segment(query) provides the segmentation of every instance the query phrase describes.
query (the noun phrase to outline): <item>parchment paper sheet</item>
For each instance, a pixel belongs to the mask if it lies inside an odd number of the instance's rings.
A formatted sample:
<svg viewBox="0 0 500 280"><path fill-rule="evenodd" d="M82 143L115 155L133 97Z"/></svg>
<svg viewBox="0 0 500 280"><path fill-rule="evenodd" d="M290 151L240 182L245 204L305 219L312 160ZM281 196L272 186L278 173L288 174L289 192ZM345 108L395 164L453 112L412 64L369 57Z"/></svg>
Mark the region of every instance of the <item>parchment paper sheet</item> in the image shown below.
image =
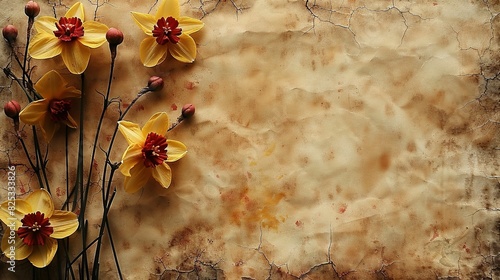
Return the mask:
<svg viewBox="0 0 500 280"><path fill-rule="evenodd" d="M132 196L123 191L121 175L115 176L118 192L109 218L125 279L214 279L432 279L442 277L466 279L499 279L499 142L499 57L500 5L498 1L319 1L268 0L181 1L181 14L202 19L206 27L193 36L198 44L198 59L190 66L169 59L155 68L144 68L137 55L144 34L132 21L129 11L154 13L156 1L83 1L87 16L124 31L125 43L119 46L112 95L121 97L126 106L152 74L165 78L165 89L142 98L126 118L142 125L154 112L167 111L174 121L185 103L196 104L196 117L178 126L169 136L188 145L188 155L173 166L173 183L166 191L152 183ZM17 166L19 195L38 187L13 133L11 120L1 116L2 136L0 154L1 180L6 181L6 167L11 163L26 164ZM88 131L94 129L102 99L97 92L105 92L109 66L109 54L106 45L93 51L86 77ZM0 0L2 25L15 24L19 29L20 48L26 35L22 1ZM67 72L60 57L45 61L30 60L36 67L32 79L37 80L49 69L55 69L77 87L80 78ZM49 167L53 181L66 184L59 171L64 165L62 133L51 145ZM92 215L88 222L96 235L102 212L97 168L91 199ZM0 98L2 104L11 98L26 101L18 87L2 75ZM62 15L75 1L40 1L43 15ZM102 279L118 278L109 246L103 247ZM101 143L106 144L117 116L116 106L110 111ZM15 64L5 44L1 45L0 66ZM119 137L113 157L118 162L127 144ZM22 279L21 273L11 274L2 263L0 278ZM65 187L57 190L59 203L65 198ZM19 263L18 270L29 267L29 263ZM2 201L7 194L4 189L0 194Z"/></svg>

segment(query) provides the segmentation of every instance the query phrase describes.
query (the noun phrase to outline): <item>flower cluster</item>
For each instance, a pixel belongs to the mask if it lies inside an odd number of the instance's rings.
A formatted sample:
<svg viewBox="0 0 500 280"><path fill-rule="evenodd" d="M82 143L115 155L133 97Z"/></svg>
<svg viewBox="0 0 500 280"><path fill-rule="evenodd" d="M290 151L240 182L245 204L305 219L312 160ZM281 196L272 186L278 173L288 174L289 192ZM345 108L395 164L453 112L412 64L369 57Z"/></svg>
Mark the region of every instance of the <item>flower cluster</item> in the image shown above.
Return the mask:
<svg viewBox="0 0 500 280"><path fill-rule="evenodd" d="M106 42L107 25L94 21L85 21L83 6L80 2L76 2L60 19L48 16L44 16L38 19L34 25L37 33L31 42L28 50L30 55L36 59L46 59L61 55L65 65L71 73L80 74L84 72L89 62L91 53L89 49L99 47ZM196 57L196 45L190 34L200 30L204 26L200 20L180 15L178 0L163 0L160 4L155 16L136 12L132 12L132 17L139 27L149 36L143 40L140 46L140 54L141 62L147 67L153 67L165 61L167 50L176 59L182 62L192 63ZM10 32L8 37L17 37L17 30Z"/></svg>
<svg viewBox="0 0 500 280"><path fill-rule="evenodd" d="M96 128L94 141L87 146L92 147L91 164L95 159L96 147L101 147L99 139L106 112L113 103L119 103L118 108L122 106L120 97L110 98L117 47L124 41L124 35L118 28L108 28L105 24L86 18L83 4L78 2L71 6L62 17L42 16L35 20L41 10L37 2L29 1L23 8L28 19L25 56L17 54L18 29L12 25L4 26L2 33L22 74L18 75L9 67L4 69L5 74L19 85L28 100L26 105L13 99L4 105L5 115L13 120L15 134L38 181L38 187L30 186L33 190L22 199L10 199L0 204L0 220L9 226L4 233L1 248L4 253L15 250L15 260L28 259L35 267L42 268L48 266L53 260L60 245L57 240L66 238L78 231L82 237L81 252L72 258L68 250L64 250L66 263L59 266L67 271L80 260L78 267L88 267L85 255L89 247L95 243L94 264L90 275L99 276L99 257L103 240L112 240L112 232L108 230L109 239L102 239L109 222L108 213L117 191L113 184L114 171L119 170L123 177L125 193L133 193L143 188L151 177L160 187L169 188L172 180L172 171L169 164L183 158L187 152L187 147L181 142L167 138L167 132L173 129L184 120L193 116L196 108L191 104L184 105L181 114L173 124L169 124L169 118L166 112L159 112L152 115L142 128L136 123L124 120L128 111L145 93L162 91L164 84L163 78L153 75L124 111L118 110L119 116L114 122L115 127L107 150L103 148L105 160L100 176L103 212L99 234L92 243L88 240L85 214L93 167L86 167L83 163L83 140L87 139L83 125L85 108L84 88L71 85L59 72L52 70L44 74L34 83L31 78L32 68L28 62L30 57L36 59L48 59L60 56L70 74L81 74L82 86L85 82L83 74L89 66L92 50L108 42L111 56L108 90L103 96L103 107ZM200 20L180 15L179 0L161 0L154 16L146 13L131 12L132 18L147 36L140 43L139 52L142 65L152 67L164 62L168 54L180 62L191 63L196 59L196 43L190 35L202 29L203 24ZM47 174L50 163L47 159L52 141L62 131L61 127L77 129L80 142L75 150L77 155L76 179L67 177L66 181L77 181L73 189L67 189L65 202L59 211L52 198L50 189L51 181ZM110 158L115 136L119 130L128 144L121 158L116 163ZM32 138L30 142L25 141L27 137L26 126L31 126ZM26 143L34 143L34 148L28 148ZM31 34L32 27L36 31L32 39ZM117 263L115 248L111 246ZM66 164L66 175L70 167ZM87 181L83 174L88 175Z"/></svg>

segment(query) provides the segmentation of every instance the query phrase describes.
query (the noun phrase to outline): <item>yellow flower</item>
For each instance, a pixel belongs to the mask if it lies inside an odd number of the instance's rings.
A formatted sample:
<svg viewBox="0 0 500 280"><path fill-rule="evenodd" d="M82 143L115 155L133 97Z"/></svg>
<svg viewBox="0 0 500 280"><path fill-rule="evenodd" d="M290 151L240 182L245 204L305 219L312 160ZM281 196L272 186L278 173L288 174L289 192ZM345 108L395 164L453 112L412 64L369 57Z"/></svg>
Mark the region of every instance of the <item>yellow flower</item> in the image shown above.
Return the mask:
<svg viewBox="0 0 500 280"><path fill-rule="evenodd" d="M81 92L72 86L68 86L66 81L62 78L58 72L52 70L44 75L34 86L35 90L44 98L32 102L25 107L20 113L20 118L22 122L32 125L40 125L43 134L47 142L50 142L55 132L59 127L61 123L73 128L77 127L76 123L69 113L71 106L71 100L68 98L80 98Z"/></svg>
<svg viewBox="0 0 500 280"><path fill-rule="evenodd" d="M0 205L0 218L8 227L3 236L1 244L2 251L6 256L12 260L22 260L27 258L36 267L42 268L48 265L53 259L58 247L58 243L56 239L61 239L69 236L75 232L78 227L78 219L75 213L67 211L55 210L50 194L42 188L31 193L24 199L7 200Z"/></svg>
<svg viewBox="0 0 500 280"><path fill-rule="evenodd" d="M187 148L183 143L173 140L167 140L165 135L169 127L168 118L167 113L161 112L153 115L146 123L141 130L137 124L126 121L119 121L119 128L120 131L126 139L129 145L123 156L120 170L125 177L125 183L124 187L126 192L131 193L135 192L142 188L152 176L162 187L168 188L171 182L171 170L167 163L176 161L184 157L187 152Z"/></svg>
<svg viewBox="0 0 500 280"><path fill-rule="evenodd" d="M78 1L66 12L65 16L58 20L54 17L46 16L40 17L34 24L37 33L30 43L28 51L33 58L38 59L45 59L54 57L61 54L64 63L70 72L74 74L80 74L84 72L90 60L90 48L96 48L102 45L106 40L105 35L108 30L107 25L93 21L84 21L84 14L83 5Z"/></svg>
<svg viewBox="0 0 500 280"><path fill-rule="evenodd" d="M182 62L190 63L194 61L196 57L196 45L193 38L189 35L201 29L205 25L199 20L184 16L180 17L180 9L178 0L162 0L159 6L155 16L148 14L132 12L133 18L138 26L149 36L143 40L140 46L140 54L141 62L147 67L152 67L161 63L165 60L168 50L173 57Z"/></svg>

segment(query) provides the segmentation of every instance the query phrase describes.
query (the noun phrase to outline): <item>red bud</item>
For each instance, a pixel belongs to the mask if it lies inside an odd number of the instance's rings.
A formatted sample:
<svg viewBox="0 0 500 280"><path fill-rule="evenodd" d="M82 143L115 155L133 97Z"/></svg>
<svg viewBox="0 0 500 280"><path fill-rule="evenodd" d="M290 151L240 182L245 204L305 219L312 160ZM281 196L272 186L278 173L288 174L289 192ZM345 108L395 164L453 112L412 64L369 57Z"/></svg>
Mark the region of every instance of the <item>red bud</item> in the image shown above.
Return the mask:
<svg viewBox="0 0 500 280"><path fill-rule="evenodd" d="M118 45L122 43L124 38L123 33L119 30L115 28L111 28L107 31L106 36L106 38L109 44L112 45Z"/></svg>
<svg viewBox="0 0 500 280"><path fill-rule="evenodd" d="M182 109L182 117L186 119L192 117L194 115L195 111L195 106L192 104L185 104Z"/></svg>
<svg viewBox="0 0 500 280"><path fill-rule="evenodd" d="M151 91L158 91L162 89L164 85L163 79L159 77L155 76L151 76L148 82L148 89Z"/></svg>
<svg viewBox="0 0 500 280"><path fill-rule="evenodd" d="M11 25L6 25L2 30L3 37L9 42L13 42L17 38L18 32L17 28L15 26Z"/></svg>
<svg viewBox="0 0 500 280"><path fill-rule="evenodd" d="M9 117L15 120L16 120L19 118L19 114L21 110L21 106L20 105L17 101L13 100L11 100L4 105L4 113Z"/></svg>
<svg viewBox="0 0 500 280"><path fill-rule="evenodd" d="M32 18L36 17L39 13L40 12L40 8L39 4L33 1L29 1L25 6L25 13L28 17Z"/></svg>

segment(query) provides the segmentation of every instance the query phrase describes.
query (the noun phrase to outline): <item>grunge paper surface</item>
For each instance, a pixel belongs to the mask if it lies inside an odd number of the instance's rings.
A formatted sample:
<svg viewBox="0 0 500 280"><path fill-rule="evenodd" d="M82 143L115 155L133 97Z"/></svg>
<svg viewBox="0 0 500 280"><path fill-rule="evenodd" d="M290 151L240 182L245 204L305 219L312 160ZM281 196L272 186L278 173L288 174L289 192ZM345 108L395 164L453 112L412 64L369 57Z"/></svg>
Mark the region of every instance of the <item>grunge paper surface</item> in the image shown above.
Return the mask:
<svg viewBox="0 0 500 280"><path fill-rule="evenodd" d="M126 118L143 125L154 112L165 111L175 121L184 103L196 104L196 115L176 128L169 137L182 140L188 147L188 156L172 164L173 184L166 191L153 184L132 195L123 192L122 175L116 175L117 195L109 217L124 279L431 279L445 277L464 279L494 279L499 277L499 161L499 59L500 5L495 1L240 1L181 1L181 13L202 20L206 27L193 35L199 49L195 63L187 65L170 58L152 69L141 66L138 47L145 35L134 23L128 12L154 13L156 1L83 1L87 16L123 31L125 42L119 46L112 95L129 103L151 75L163 76L166 88L141 100ZM18 196L38 187L13 133L11 120L2 115L0 160L2 189L9 164L17 164ZM99 118L92 108L101 108L109 67L109 54L106 45L93 51L87 74L88 123ZM26 36L24 2L2 0L1 25L18 25L20 39ZM64 183L65 178L57 169L64 165L64 142L62 135L50 149L51 179ZM33 79L37 80L49 69L55 69L77 86L80 78L69 73L59 57L34 70ZM118 278L109 245L104 246L100 273L103 279ZM22 100L23 94L12 80L0 77L2 104L14 98ZM40 1L43 15L61 16L74 1ZM95 220L89 219L89 228L96 234L101 216L99 183L92 184L90 205L95 204ZM30 268L29 262L19 262L15 275L2 263L1 279L22 279L22 267ZM3 43L0 56L1 67L15 65L8 49ZM113 158L118 162L127 142L119 137ZM106 126L113 129L117 114L116 108L108 113ZM66 195L61 187L59 203ZM33 59L31 64L43 64Z"/></svg>

